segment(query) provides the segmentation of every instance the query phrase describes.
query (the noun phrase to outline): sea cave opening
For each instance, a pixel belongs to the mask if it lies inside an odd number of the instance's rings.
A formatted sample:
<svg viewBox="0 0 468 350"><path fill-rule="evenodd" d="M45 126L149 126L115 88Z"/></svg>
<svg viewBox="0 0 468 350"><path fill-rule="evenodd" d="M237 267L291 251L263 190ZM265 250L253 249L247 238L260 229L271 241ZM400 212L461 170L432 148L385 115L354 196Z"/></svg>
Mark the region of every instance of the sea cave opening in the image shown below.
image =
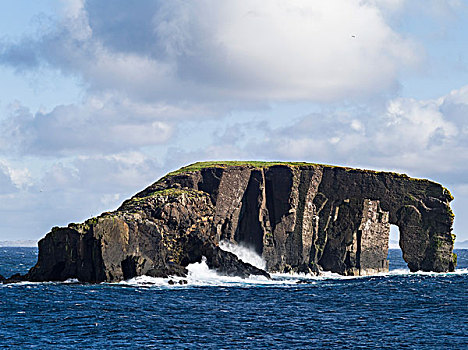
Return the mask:
<svg viewBox="0 0 468 350"><path fill-rule="evenodd" d="M403 269L407 269L407 263L403 260L403 256L402 251L400 247L400 233L398 225L390 225L389 244L388 256L387 258L389 261L389 270Z"/></svg>

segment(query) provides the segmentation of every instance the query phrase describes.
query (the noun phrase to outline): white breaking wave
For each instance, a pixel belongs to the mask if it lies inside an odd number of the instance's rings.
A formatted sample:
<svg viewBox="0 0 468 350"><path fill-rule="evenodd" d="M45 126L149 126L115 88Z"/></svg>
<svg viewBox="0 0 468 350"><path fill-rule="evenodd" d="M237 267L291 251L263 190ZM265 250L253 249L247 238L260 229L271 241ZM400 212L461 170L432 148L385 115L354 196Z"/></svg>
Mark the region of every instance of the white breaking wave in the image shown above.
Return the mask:
<svg viewBox="0 0 468 350"><path fill-rule="evenodd" d="M276 285L295 284L298 279L280 280L274 279L270 280L263 276L251 276L245 279L240 277L228 276L222 275L214 270L210 269L206 263L206 258L203 256L202 262L190 264L187 267L188 273L187 277L179 277L175 276L167 278L157 278L146 276L141 276L133 278L127 281L120 282L121 284L141 286L150 286L173 287L177 288L191 286L244 286L267 285ZM173 284L169 284L170 280Z"/></svg>
<svg viewBox="0 0 468 350"><path fill-rule="evenodd" d="M141 286L155 286L177 288L191 286L240 286L271 285L292 286L301 283L315 284L328 280L366 279L375 276L398 276L431 275L435 277L441 277L449 275L468 274L468 268L458 269L454 272L446 273L424 272L410 272L409 269L397 269L365 276L345 276L327 271L323 271L319 276L300 273L271 273L272 280L270 280L262 276L251 276L245 279L238 277L221 275L216 270L211 270L206 263L206 259L204 256L200 263L194 263L187 266L188 273L187 277L179 277L175 276L167 278L156 278L145 276L138 277L120 283ZM237 244L227 241L221 241L219 245L221 249L233 253L242 261L262 269L266 269L266 262L253 250L243 245Z"/></svg>
<svg viewBox="0 0 468 350"><path fill-rule="evenodd" d="M261 256L257 254L254 250L241 244L236 244L229 241L220 241L219 246L221 249L232 253L236 255L239 259L256 267L262 269L266 269L266 263Z"/></svg>
<svg viewBox="0 0 468 350"><path fill-rule="evenodd" d="M460 275L468 274L468 268L463 268L461 269L455 269L455 271L451 272L437 272L427 271L429 272L422 271L412 272L411 273L409 269L398 269L392 270L387 273L382 273L385 275L420 275L435 276L435 277L439 276Z"/></svg>
<svg viewBox="0 0 468 350"><path fill-rule="evenodd" d="M262 276L251 276L245 279L239 277L225 276L218 273L214 270L209 269L204 257L201 262L187 265L188 273L187 277L172 276L167 278L157 278L146 276L139 276L126 281L119 282L118 284L137 287L174 288L182 288L203 286L224 287L238 287L273 286L292 287L297 286L297 283L318 284L327 283L325 281L336 280L364 279L381 276L384 277L399 276L414 276L421 275L432 276L435 278L442 278L454 275L464 275L468 274L468 268L457 269L453 272L444 273L428 272L423 272L419 271L413 273L406 269L398 269L389 271L389 272L366 276L344 276L334 273L326 271L317 276L305 274L273 273L270 280ZM24 286L27 288L37 285L71 284L78 283L76 279L71 279L64 282L22 282L10 284L0 284L0 288L13 288ZM102 283L114 285L116 283Z"/></svg>
<svg viewBox="0 0 468 350"><path fill-rule="evenodd" d="M206 263L206 259L207 258L203 257L202 261L198 263L191 264L187 266L188 273L187 277L189 284L200 285L214 285L251 284L271 284L270 280L263 276L251 276L245 279L240 277L232 276L227 276L220 274L214 270L210 269Z"/></svg>

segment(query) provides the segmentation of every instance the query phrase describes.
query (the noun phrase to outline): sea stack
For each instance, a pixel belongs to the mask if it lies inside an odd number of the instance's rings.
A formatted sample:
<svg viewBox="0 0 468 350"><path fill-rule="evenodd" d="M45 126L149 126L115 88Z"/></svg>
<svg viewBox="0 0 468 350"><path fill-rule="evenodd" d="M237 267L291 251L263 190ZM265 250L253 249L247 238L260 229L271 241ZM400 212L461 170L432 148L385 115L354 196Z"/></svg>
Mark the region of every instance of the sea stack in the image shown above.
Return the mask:
<svg viewBox="0 0 468 350"><path fill-rule="evenodd" d="M58 281L75 278L83 282L114 282L142 275L165 277L172 275L186 276L186 265L206 259L208 266L223 274L245 277L252 274L268 277L268 272L291 272L318 273L323 270L346 275L363 275L389 271L387 258L390 224L398 225L400 232L400 246L410 271L454 271L456 258L453 252L454 237L451 233L454 215L449 205L453 198L448 190L438 183L401 174L306 163L248 162L227 161L196 163L172 172L123 203L116 211L104 213L83 223L54 228L39 243L39 261L23 278L32 281ZM248 246L255 250L266 261L266 271L243 262L234 255L221 249L218 243L224 240Z"/></svg>

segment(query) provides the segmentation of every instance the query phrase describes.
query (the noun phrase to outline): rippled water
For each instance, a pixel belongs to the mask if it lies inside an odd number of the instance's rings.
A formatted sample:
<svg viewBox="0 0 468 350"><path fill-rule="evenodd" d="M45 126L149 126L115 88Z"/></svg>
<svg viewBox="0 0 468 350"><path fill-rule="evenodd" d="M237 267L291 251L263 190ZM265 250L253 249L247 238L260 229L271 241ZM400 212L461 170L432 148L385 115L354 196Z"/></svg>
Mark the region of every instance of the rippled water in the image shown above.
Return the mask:
<svg viewBox="0 0 468 350"><path fill-rule="evenodd" d="M125 348L276 349L334 348L339 349L468 349L467 318L468 250L458 250L459 268L455 273L444 274L422 273L410 274L401 258L400 250L390 250L390 274L369 277L347 278L331 274L313 278L302 276L276 275L273 280L228 278L219 276L201 263L190 266L189 285L169 285L167 280L142 277L117 284L83 285L69 281L65 283L25 283L0 286L0 348L83 348L90 349ZM37 250L29 248L0 248L0 274L8 276L16 272L24 273L37 260ZM300 280L310 282L306 284L296 284Z"/></svg>

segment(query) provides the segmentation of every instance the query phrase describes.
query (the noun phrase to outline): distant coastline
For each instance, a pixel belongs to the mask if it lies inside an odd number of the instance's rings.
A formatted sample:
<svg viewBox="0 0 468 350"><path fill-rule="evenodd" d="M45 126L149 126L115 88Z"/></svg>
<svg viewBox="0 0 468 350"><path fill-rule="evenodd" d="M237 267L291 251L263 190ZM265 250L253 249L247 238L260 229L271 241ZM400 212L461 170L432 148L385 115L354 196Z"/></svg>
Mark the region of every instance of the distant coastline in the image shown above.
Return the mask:
<svg viewBox="0 0 468 350"><path fill-rule="evenodd" d="M0 247L37 247L37 241L33 240L18 240L14 241L0 241Z"/></svg>
<svg viewBox="0 0 468 350"><path fill-rule="evenodd" d="M468 249L468 240L463 240L465 241L455 241L454 248L457 249Z"/></svg>

